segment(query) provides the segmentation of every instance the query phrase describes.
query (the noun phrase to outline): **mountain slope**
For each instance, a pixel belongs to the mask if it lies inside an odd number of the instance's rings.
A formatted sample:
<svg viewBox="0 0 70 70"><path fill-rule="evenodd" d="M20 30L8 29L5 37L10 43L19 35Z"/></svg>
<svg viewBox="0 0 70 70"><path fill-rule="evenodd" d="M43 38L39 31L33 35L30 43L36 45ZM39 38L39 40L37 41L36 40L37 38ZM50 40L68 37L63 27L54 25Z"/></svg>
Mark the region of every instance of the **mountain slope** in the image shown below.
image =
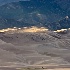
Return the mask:
<svg viewBox="0 0 70 70"><path fill-rule="evenodd" d="M51 30L57 30L70 28L70 17L68 16L67 15L64 19L51 23L45 24L45 26Z"/></svg>
<svg viewBox="0 0 70 70"><path fill-rule="evenodd" d="M23 1L25 0L0 0L0 7L1 5L5 5L5 4L13 2Z"/></svg>
<svg viewBox="0 0 70 70"><path fill-rule="evenodd" d="M66 3L65 6L64 5L65 1L67 3L69 2L68 0L66 1L67 0L63 1L63 0L61 1L55 0L57 1L53 0L46 0L48 1L44 0L45 1L39 0L33 0L29 1L22 1L9 3L4 5L0 6L0 18L4 20L6 19L7 20L11 22L7 22L7 24L5 20L5 22L4 21L0 22L0 23L2 26L0 28L4 28L14 26L16 27L21 26L19 27L28 26L44 26L52 30L55 30L65 28L69 28L69 25L70 21L68 20L64 20L65 17L70 15L69 10L69 6L70 8L69 4L67 5ZM62 3L62 5L60 5L60 1ZM67 21L67 25L63 25L65 24L64 23L66 24ZM5 24L6 24L8 25L6 26ZM15 19L15 23L14 21ZM3 26L2 24L3 22Z"/></svg>
<svg viewBox="0 0 70 70"><path fill-rule="evenodd" d="M29 21L31 22L30 20L25 22L24 21L21 21L22 19L19 20L19 21L18 20L14 20L14 19L4 19L4 18L0 18L0 29L3 29L3 28L10 28L10 27L30 27L30 26L37 26L40 27L43 26L49 29L49 30L60 30L60 29L67 29L67 28L70 28L70 17L69 16L66 16L64 19L52 23L47 23L45 22L42 24L42 23L38 23L36 21L33 21L33 23L29 23ZM30 19L30 18L27 18ZM43 20L43 19L42 20ZM42 22L43 22L43 21Z"/></svg>
<svg viewBox="0 0 70 70"><path fill-rule="evenodd" d="M49 0L44 2L42 2L44 1L40 2L41 0L37 2L37 1L32 0L30 1L26 2L28 1L24 2L26 1L15 2L3 5L4 6L0 6L0 17L6 19L13 19L17 21L19 21L25 23L37 25L43 26L46 22L47 23L59 20L60 19L65 16L63 13L64 9L63 11L58 5L55 4L57 3L52 2L52 0L49 2ZM56 5L56 7L53 6ZM10 24L9 22L8 24Z"/></svg>

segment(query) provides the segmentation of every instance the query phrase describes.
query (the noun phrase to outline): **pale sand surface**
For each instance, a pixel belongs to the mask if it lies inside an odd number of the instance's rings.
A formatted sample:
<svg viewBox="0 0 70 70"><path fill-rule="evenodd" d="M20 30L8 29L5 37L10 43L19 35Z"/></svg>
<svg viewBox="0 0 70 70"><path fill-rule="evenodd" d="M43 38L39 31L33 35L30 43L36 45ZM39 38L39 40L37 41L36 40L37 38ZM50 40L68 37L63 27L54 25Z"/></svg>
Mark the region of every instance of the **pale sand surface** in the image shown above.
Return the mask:
<svg viewBox="0 0 70 70"><path fill-rule="evenodd" d="M33 31L35 30L39 30L41 29L31 28L33 32L29 32L28 30L30 29L26 29L25 33L24 30L20 29L19 31L17 28L17 32L15 29L13 32L11 31L3 33L2 31L0 34L0 70L70 70L70 31L67 31L69 32L65 34L57 33L52 31L38 32ZM8 30L10 30L9 28Z"/></svg>
<svg viewBox="0 0 70 70"><path fill-rule="evenodd" d="M70 68L57 68L55 69L42 69L45 70L70 70Z"/></svg>

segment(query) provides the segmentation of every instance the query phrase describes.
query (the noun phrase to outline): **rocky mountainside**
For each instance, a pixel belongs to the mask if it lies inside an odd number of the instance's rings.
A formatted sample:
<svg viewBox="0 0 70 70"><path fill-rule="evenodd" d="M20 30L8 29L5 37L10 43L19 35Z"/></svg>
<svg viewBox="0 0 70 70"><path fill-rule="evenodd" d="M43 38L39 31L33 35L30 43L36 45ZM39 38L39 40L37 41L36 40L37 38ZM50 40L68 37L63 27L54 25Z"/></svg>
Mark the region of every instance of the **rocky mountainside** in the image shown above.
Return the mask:
<svg viewBox="0 0 70 70"><path fill-rule="evenodd" d="M21 27L19 28L23 27L27 27L34 26L42 27L43 26L49 29L50 30L55 30L66 29L70 28L70 17L68 16L66 16L66 17L60 20L55 22L47 23L46 22L42 24L43 23L38 24L37 22L33 23L28 23L28 21L24 22L23 21L19 21L12 19L8 19L0 18L0 29L10 28L15 27ZM30 22L31 22L31 21L30 20Z"/></svg>
<svg viewBox="0 0 70 70"><path fill-rule="evenodd" d="M45 24L46 27L51 30L57 30L70 28L70 16L67 16L61 20L51 23Z"/></svg>
<svg viewBox="0 0 70 70"><path fill-rule="evenodd" d="M0 18L3 20L0 20L0 24L2 25L2 27L0 26L0 28L3 28L17 26L17 27L20 26L20 27L27 26L44 26L49 28L50 29L55 30L63 28L68 28L69 26L69 22L70 24L69 20L64 20L65 17L70 15L69 11L69 7L70 7L68 3L70 2L67 0L61 0L63 1L57 0L46 0L48 1L44 0L45 1L39 0L32 0L30 1L22 1L9 3L4 5L0 6ZM62 25L64 25L63 23L68 24L64 26ZM8 21L9 22L4 22L4 20ZM61 1L61 5L60 3ZM13 24L14 22L14 26ZM65 4L66 3L68 4Z"/></svg>

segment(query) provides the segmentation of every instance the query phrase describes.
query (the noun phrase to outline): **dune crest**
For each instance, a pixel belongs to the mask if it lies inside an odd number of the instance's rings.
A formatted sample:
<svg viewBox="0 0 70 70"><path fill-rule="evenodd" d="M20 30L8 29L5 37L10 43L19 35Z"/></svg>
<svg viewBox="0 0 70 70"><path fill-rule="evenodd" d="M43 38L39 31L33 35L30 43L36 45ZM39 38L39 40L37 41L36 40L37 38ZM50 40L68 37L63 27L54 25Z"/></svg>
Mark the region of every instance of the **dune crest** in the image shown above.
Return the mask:
<svg viewBox="0 0 70 70"><path fill-rule="evenodd" d="M11 32L9 31L15 32L13 31L17 32L16 31L23 33L21 32L39 32L48 31L48 29L44 27L39 27L31 26L33 27L29 27L17 28L18 27L4 29L0 30L0 32Z"/></svg>

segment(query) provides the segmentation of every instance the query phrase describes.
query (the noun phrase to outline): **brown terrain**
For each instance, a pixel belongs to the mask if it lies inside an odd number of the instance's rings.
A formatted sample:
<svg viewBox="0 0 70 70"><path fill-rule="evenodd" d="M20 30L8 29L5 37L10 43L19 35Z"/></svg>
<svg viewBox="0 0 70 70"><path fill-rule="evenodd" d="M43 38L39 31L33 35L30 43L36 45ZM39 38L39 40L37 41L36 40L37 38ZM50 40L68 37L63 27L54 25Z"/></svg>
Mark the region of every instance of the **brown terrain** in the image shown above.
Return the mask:
<svg viewBox="0 0 70 70"><path fill-rule="evenodd" d="M31 27L27 28L28 27L20 28L15 28L17 27L5 29L0 30L0 70L44 70L42 69L47 70L70 70L70 29L63 29L55 31L51 31L43 27L33 27L35 26Z"/></svg>

